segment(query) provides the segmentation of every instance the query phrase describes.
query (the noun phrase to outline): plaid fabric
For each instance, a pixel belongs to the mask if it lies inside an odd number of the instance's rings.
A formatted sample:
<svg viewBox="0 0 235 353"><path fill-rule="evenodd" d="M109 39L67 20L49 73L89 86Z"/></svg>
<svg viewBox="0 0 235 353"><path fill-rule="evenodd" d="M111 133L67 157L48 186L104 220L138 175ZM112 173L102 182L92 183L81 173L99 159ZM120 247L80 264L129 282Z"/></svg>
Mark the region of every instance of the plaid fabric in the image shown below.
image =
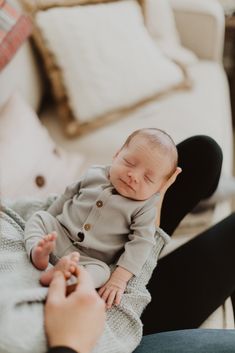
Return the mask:
<svg viewBox="0 0 235 353"><path fill-rule="evenodd" d="M11 5L8 0L0 0L0 70L4 68L14 55L17 50L27 37L31 34L32 30L32 23L29 17L22 14Z"/></svg>

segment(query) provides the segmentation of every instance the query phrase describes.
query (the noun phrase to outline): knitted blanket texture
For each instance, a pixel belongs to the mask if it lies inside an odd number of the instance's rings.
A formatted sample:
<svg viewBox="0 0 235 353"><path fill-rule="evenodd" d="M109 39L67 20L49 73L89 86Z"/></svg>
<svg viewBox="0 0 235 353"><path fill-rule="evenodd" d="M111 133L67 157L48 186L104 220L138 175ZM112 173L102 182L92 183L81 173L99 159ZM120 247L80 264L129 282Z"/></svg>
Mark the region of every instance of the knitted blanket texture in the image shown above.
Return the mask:
<svg viewBox="0 0 235 353"><path fill-rule="evenodd" d="M25 221L35 212L42 209L46 210L54 199L54 197L49 197L46 201L42 201L26 199L12 203L6 202L3 206L0 216L0 326L0 353L45 353L47 350L47 343L44 329L43 308L48 289L39 284L40 271L33 267L27 256L24 245L23 236ZM150 295L146 288L146 286L156 265L160 252L167 241L167 237L156 235L156 243L142 270L141 274L137 277L133 277L129 282L125 293L119 306L113 308L107 312L107 320L104 332L98 343L92 353L132 353L139 343L142 337L142 324L140 320L140 316L145 307L150 301Z"/></svg>

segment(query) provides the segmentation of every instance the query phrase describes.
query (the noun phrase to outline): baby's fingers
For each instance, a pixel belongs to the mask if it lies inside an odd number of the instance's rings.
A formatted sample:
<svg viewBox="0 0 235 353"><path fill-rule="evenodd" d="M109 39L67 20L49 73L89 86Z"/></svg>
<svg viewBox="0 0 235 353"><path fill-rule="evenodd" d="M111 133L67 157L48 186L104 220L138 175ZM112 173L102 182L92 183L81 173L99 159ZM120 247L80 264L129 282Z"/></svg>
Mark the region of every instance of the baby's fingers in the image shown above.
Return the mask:
<svg viewBox="0 0 235 353"><path fill-rule="evenodd" d="M105 288L105 290L102 294L101 297L106 303L107 301L107 300L110 294L111 290L112 289L109 289Z"/></svg>
<svg viewBox="0 0 235 353"><path fill-rule="evenodd" d="M116 295L116 291L114 290L112 290L109 295L107 299L107 303L106 305L107 309L110 309L111 308L114 301Z"/></svg>
<svg viewBox="0 0 235 353"><path fill-rule="evenodd" d="M118 290L116 294L115 300L115 304L118 305L120 304L123 293L123 291L119 290Z"/></svg>
<svg viewBox="0 0 235 353"><path fill-rule="evenodd" d="M103 287L102 287L98 290L98 294L102 297L103 293L105 292L106 288L104 285Z"/></svg>

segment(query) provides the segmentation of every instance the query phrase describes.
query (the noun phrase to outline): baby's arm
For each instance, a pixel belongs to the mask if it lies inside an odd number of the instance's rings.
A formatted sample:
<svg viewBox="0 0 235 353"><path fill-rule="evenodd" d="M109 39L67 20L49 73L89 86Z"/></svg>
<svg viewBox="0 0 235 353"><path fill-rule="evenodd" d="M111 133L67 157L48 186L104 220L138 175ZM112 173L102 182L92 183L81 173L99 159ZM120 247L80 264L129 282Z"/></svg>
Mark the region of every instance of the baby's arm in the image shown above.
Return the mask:
<svg viewBox="0 0 235 353"><path fill-rule="evenodd" d="M66 188L64 193L55 200L48 209L47 211L53 216L56 216L62 213L64 203L68 200L72 198L79 190L80 186L80 182L76 182L71 185L70 185Z"/></svg>
<svg viewBox="0 0 235 353"><path fill-rule="evenodd" d="M100 288L98 292L102 299L106 302L106 306L108 309L112 307L113 304L119 305L123 294L126 288L128 281L132 278L133 274L124 268L119 266L117 266L117 267L112 274L109 280Z"/></svg>
<svg viewBox="0 0 235 353"><path fill-rule="evenodd" d="M130 226L130 233L124 247L124 251L119 258L117 262L117 266L115 270L108 281L97 291L106 303L107 308L111 308L113 304L119 305L128 282L133 276L139 274L145 262L154 243L156 210L155 203L155 199L148 202L146 206L138 211L136 215L133 218L132 224Z"/></svg>

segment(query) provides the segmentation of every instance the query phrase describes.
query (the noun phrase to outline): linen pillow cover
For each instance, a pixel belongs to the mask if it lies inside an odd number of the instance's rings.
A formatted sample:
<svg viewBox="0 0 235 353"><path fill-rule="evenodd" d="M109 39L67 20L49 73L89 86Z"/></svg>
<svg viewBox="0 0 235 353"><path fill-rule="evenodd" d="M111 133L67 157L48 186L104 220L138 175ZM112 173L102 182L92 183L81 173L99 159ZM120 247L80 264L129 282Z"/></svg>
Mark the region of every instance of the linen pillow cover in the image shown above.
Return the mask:
<svg viewBox="0 0 235 353"><path fill-rule="evenodd" d="M17 50L32 32L32 23L29 17L22 14L7 0L0 0L0 71L4 68L14 55Z"/></svg>
<svg viewBox="0 0 235 353"><path fill-rule="evenodd" d="M34 112L19 95L14 93L4 105L0 111L0 193L3 198L14 198L29 196L42 198L47 197L49 193L59 193L63 192L66 186L77 179L84 159L82 155L78 154L69 154L56 145L49 136L46 129L41 124L37 116Z"/></svg>

